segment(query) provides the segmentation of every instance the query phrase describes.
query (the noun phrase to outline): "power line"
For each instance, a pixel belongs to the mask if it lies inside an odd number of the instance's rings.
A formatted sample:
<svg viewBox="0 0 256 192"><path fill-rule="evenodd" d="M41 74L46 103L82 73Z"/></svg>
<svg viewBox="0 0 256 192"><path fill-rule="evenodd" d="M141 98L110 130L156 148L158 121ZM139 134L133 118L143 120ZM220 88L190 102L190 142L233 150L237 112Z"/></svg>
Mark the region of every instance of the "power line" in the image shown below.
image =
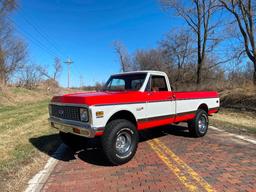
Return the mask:
<svg viewBox="0 0 256 192"><path fill-rule="evenodd" d="M35 38L30 34L22 29L22 27L21 27L9 17L6 17L13 23L14 23L18 31L24 35L28 38L36 45L40 48L44 50L45 52L54 57L58 57L57 56L54 52L50 50L43 44L38 40Z"/></svg>
<svg viewBox="0 0 256 192"><path fill-rule="evenodd" d="M59 53L59 55L63 55L61 50L57 47L55 43L51 40L50 39L49 35L46 35L48 34L44 32L43 34L42 30L40 30L38 26L32 23L24 13L20 12L19 12L21 16L27 24L31 26L37 33L51 45L55 50L55 51ZM18 5L17 8L19 8L21 10L23 9Z"/></svg>
<svg viewBox="0 0 256 192"><path fill-rule="evenodd" d="M55 50L56 51L61 55L62 55L59 49L46 37L47 36L42 33L42 31L41 33L39 29L28 20L24 17L22 16L26 23L30 25L37 33L51 45Z"/></svg>

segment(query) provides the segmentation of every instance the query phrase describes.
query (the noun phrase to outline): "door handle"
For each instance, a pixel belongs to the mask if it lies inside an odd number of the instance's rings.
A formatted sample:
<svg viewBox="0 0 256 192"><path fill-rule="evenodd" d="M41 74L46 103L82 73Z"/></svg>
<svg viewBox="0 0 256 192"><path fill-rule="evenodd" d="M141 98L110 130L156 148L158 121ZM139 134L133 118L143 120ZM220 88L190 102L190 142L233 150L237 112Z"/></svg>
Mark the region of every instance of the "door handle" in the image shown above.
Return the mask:
<svg viewBox="0 0 256 192"><path fill-rule="evenodd" d="M171 98L169 99L175 100L177 98L175 97L177 96L173 95L169 97Z"/></svg>

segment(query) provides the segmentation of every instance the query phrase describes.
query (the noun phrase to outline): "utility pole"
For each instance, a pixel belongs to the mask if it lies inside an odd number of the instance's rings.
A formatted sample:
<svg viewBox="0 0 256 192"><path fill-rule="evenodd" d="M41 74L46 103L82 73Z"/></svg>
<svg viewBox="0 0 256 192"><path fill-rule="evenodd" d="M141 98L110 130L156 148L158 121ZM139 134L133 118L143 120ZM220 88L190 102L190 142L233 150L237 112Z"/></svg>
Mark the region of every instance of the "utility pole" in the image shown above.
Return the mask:
<svg viewBox="0 0 256 192"><path fill-rule="evenodd" d="M68 67L68 87L69 89L70 81L70 65L74 62L70 59L72 58L68 58L64 63L66 63Z"/></svg>
<svg viewBox="0 0 256 192"><path fill-rule="evenodd" d="M83 81L83 77L84 76L80 75L80 87L81 89L84 85Z"/></svg>

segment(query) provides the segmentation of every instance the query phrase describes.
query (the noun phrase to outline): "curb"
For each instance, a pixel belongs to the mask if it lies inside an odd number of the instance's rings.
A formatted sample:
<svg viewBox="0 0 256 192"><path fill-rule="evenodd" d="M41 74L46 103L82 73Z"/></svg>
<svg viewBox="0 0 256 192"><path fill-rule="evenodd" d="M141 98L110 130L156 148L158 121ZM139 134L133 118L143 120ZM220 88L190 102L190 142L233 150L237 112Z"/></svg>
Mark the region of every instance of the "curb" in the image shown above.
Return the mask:
<svg viewBox="0 0 256 192"><path fill-rule="evenodd" d="M59 160L58 159L65 151L66 150L66 146L63 144L61 144L54 153L53 156L54 157L50 157L47 162L43 169L36 174L33 178L29 180L28 185L25 191L26 192L40 192L40 191L46 182L49 176L55 167Z"/></svg>

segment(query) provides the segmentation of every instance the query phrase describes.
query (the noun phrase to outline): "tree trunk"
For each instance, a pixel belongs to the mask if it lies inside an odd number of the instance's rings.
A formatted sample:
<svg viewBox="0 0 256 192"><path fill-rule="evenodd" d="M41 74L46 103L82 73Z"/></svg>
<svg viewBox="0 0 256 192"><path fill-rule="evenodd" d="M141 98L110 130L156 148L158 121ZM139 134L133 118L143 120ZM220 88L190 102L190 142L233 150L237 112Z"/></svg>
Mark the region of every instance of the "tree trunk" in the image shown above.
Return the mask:
<svg viewBox="0 0 256 192"><path fill-rule="evenodd" d="M201 76L202 62L203 62L201 59L199 62L198 60L197 73L197 78L196 82L198 85L201 84Z"/></svg>
<svg viewBox="0 0 256 192"><path fill-rule="evenodd" d="M0 85L5 85L6 84L6 80L4 72L0 72Z"/></svg>

